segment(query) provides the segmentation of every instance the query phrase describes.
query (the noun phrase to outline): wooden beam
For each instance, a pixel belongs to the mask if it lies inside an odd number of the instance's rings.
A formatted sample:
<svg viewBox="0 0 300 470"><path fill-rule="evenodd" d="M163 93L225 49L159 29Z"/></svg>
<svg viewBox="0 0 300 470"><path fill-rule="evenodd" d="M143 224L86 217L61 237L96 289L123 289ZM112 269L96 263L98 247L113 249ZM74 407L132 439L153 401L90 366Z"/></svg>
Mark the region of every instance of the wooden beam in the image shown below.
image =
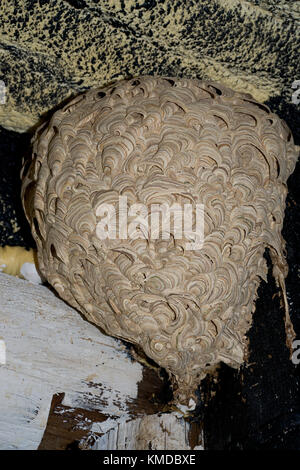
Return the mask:
<svg viewBox="0 0 300 470"><path fill-rule="evenodd" d="M6 351L5 358L0 365L0 449L50 449L85 448L95 445L109 446L108 442L122 446L114 434L120 427L132 436L132 428L136 429L135 438L127 439L132 448L152 439L154 447L160 445L164 448L166 444L166 431L158 437L158 429L164 421L166 430L171 425L180 431L177 438L182 440L182 446L188 445L189 424L185 423L180 413L160 415L163 411L171 411L167 404L169 390L154 368L146 367L134 360L127 345L120 341L104 334L94 325L88 322L74 309L61 300L47 287L0 273L0 339ZM145 434L145 420L150 419L154 435ZM194 446L201 442L193 437ZM138 437L141 432L144 437Z"/></svg>

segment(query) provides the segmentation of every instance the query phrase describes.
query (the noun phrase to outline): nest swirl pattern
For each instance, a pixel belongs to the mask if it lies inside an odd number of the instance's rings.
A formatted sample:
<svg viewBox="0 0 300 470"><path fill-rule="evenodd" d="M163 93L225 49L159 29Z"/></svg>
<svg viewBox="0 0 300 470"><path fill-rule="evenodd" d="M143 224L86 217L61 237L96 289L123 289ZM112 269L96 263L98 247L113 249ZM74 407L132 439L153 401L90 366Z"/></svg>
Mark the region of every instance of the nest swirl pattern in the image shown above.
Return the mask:
<svg viewBox="0 0 300 470"><path fill-rule="evenodd" d="M137 345L151 358L168 372L173 384L175 400L186 404L193 395L199 381L221 361L237 369L242 364L247 354L246 334L251 324L260 279L266 279L267 269L263 255L267 246L270 250L274 276L283 289L287 266L284 255L284 241L281 235L287 190L286 183L295 166L298 151L287 125L267 107L257 102L248 94L236 92L222 85L198 80L144 76L93 90L78 96L54 114L49 123L38 128L34 139L32 161L24 167L22 193L24 208L37 244L40 271L61 297L109 334ZM127 196L128 204L141 203L147 206L157 203L204 203L204 243L201 250L185 250L181 241L171 236L169 240L144 238L121 240L100 240L96 233L97 209L101 203L116 203L120 195ZM285 296L287 343L291 343L294 335Z"/></svg>

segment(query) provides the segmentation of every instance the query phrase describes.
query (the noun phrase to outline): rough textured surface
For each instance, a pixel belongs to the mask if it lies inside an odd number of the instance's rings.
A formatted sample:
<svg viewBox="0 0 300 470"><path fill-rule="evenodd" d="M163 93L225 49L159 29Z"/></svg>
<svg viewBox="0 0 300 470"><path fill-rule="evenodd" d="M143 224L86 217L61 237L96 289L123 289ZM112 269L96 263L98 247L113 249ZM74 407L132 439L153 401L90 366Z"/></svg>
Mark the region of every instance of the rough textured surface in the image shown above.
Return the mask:
<svg viewBox="0 0 300 470"><path fill-rule="evenodd" d="M47 423L48 415L53 394L64 393L63 405L72 408L80 408L91 411L96 410L103 415L101 420L125 420L130 418L130 405L138 396L138 383L143 379L143 367L138 363L132 361L122 343L101 333L96 327L86 322L77 312L62 301L46 287L34 285L26 281L0 273L0 294L1 302L0 311L1 337L6 343L6 363L0 365L0 449L35 449L39 446ZM78 427L82 426L86 436L92 425L91 421L80 420L78 415Z"/></svg>
<svg viewBox="0 0 300 470"><path fill-rule="evenodd" d="M64 299L109 333L139 345L146 354L169 372L175 385L175 394L179 401L188 402L201 379L221 361L238 368L246 356L246 333L250 327L257 289L261 278L265 280L267 269L263 255L266 247L270 248L274 277L283 290L286 309L287 343L290 347L295 334L289 318L284 283L287 270L281 233L287 191L285 184L295 165L298 154L289 129L278 117L247 94L237 93L220 85L193 80L142 77L85 93L55 113L49 125L38 130L33 149L33 160L24 178L23 189L24 206L37 244L39 264L42 274ZM128 197L128 205L142 202L147 208L149 216L152 204L184 204L190 201L204 205L204 244L200 250L186 250L186 244L171 230L171 239L160 239L154 240L151 233L140 231L135 238L100 240L97 234L98 210L101 204L110 203L117 207L120 194Z"/></svg>
<svg viewBox="0 0 300 470"><path fill-rule="evenodd" d="M1 58L0 78L5 81L7 88L7 104L0 106L0 124L10 129L25 131L35 124L40 117L72 94L85 90L89 87L102 86L114 80L129 76L152 74L192 77L220 81L236 90L249 92L261 102L279 95L289 101L291 97L291 84L297 78L299 45L299 2L279 1L199 0L139 0L135 1L113 0L60 0L56 1L40 0L3 0L2 5L0 46Z"/></svg>
<svg viewBox="0 0 300 470"><path fill-rule="evenodd" d="M7 106L0 105L1 123L15 129L24 130L34 124L41 112L46 112L62 98L85 89L84 85L98 86L117 77L120 69L126 74L154 73L212 78L225 82L234 88L238 80L242 90L247 89L249 78L256 89L264 91L267 84L267 104L287 122L299 146L300 143L300 108L291 103L291 83L300 77L299 52L299 1L271 0L224 0L216 2L212 0L167 2L172 12L169 25L163 4L153 1L134 2L138 6L131 14L137 23L142 23L144 16L155 14L159 18L153 29L152 18L143 35L130 30L126 16L131 10L130 2L115 2L108 15L102 16L104 1L93 10L80 0L60 1L20 1L2 0L1 5L1 25L0 78L5 80L8 90ZM200 423L205 418L206 448L234 449L287 448L299 449L300 424L299 388L298 383L299 367L291 363L285 344L284 313L280 306L278 290L271 278L268 283L262 281L251 330L249 334L250 350L255 351L249 358L252 367L236 371L224 366L217 377L206 381L208 391L194 419ZM19 197L21 160L29 145L30 135L6 130L0 127L0 245L35 246L28 225L24 220ZM300 161L296 171L289 179L286 214L283 233L287 243L288 276L286 281L289 306L296 333L300 337L299 245L300 241L299 196ZM54 413L51 423L52 448L64 448L61 444L66 441L73 427L69 422L70 411L63 414ZM182 48L177 35L179 26L190 49ZM87 42L95 46L95 58L87 56ZM89 27L105 21L105 28ZM204 66L207 58L213 61L213 66ZM43 448L50 448L48 437ZM145 43L153 45L154 54ZM82 25L75 25L79 17Z"/></svg>
<svg viewBox="0 0 300 470"><path fill-rule="evenodd" d="M81 449L85 449L87 444L92 450L113 450L111 449L125 450L191 450L189 439L189 431L190 425L175 413L159 415L151 415L122 423L116 426L112 425L111 429L107 430L100 438L96 438L94 444L89 446L89 440L82 440L80 444ZM203 450L202 433L196 445L193 446L193 450Z"/></svg>

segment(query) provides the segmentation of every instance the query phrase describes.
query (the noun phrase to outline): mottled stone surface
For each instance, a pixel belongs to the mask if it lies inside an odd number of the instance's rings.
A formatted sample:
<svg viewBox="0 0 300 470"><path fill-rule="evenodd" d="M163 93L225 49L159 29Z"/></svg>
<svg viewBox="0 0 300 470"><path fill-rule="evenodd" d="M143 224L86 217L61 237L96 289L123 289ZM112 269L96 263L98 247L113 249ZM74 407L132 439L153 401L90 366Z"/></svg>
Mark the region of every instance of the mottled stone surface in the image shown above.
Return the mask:
<svg viewBox="0 0 300 470"><path fill-rule="evenodd" d="M35 125L42 115L70 96L94 86L103 86L114 80L130 76L150 74L192 77L221 81L235 90L249 92L260 102L279 95L289 102L292 94L291 84L299 75L299 32L300 2L279 1L207 0L174 0L101 0L60 0L56 1L34 0L3 0L2 5L0 48L0 77L7 85L7 103L0 106L0 124L9 129L24 131Z"/></svg>

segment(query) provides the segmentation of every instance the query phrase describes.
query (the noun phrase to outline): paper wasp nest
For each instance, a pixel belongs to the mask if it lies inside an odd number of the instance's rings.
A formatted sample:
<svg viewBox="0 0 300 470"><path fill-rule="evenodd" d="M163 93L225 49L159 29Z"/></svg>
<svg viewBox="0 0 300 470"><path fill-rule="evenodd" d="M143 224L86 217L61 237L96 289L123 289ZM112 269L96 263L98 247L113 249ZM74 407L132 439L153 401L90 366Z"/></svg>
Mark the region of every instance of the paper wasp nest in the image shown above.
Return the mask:
<svg viewBox="0 0 300 470"><path fill-rule="evenodd" d="M36 133L31 166L24 170L22 196L25 209L37 246L40 271L61 297L109 334L136 344L152 359L167 370L172 380L176 401L187 403L202 378L221 361L233 367L239 367L245 359L247 350L246 334L251 324L260 279L266 279L267 269L263 255L267 246L270 250L274 276L282 288L285 297L287 342L291 343L294 334L288 313L284 285L287 269L281 232L287 191L286 182L297 161L297 149L287 125L265 106L257 102L248 94L235 92L221 85L192 79L161 78L144 76L86 92L55 113L47 127L43 126ZM204 242L201 249L187 250L182 240L171 234L169 239L151 238L140 226L140 238L100 238L97 229L101 204L117 204L119 196L126 196L128 207L138 202L150 209L151 204L204 204Z"/></svg>

